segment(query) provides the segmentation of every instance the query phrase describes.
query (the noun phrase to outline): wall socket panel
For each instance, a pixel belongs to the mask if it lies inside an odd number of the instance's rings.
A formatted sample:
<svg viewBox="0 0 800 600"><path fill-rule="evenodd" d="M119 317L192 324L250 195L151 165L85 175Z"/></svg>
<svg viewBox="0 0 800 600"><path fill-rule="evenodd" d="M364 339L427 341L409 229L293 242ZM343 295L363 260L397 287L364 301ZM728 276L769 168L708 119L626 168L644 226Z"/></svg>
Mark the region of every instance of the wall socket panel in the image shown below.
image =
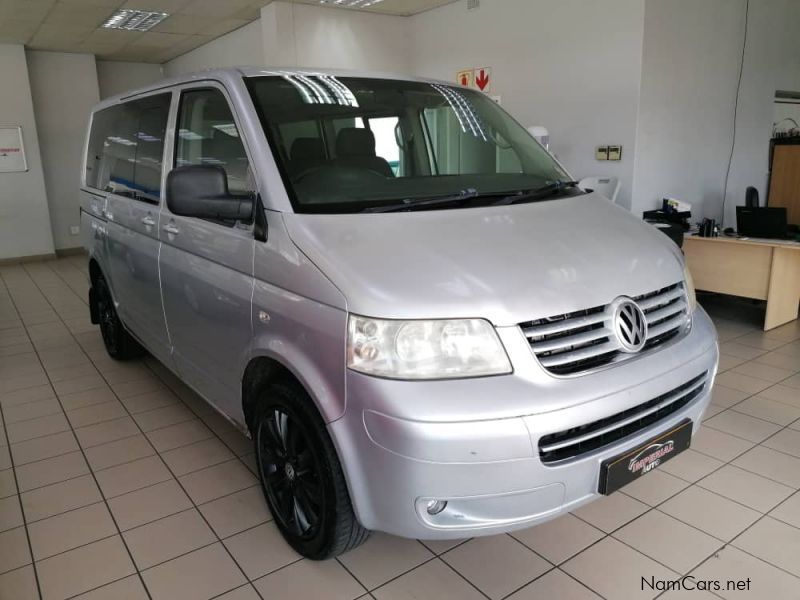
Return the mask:
<svg viewBox="0 0 800 600"><path fill-rule="evenodd" d="M598 146L595 151L595 158L599 161L620 161L622 154L622 145L608 145L606 146Z"/></svg>
<svg viewBox="0 0 800 600"><path fill-rule="evenodd" d="M79 235L80 231L79 226L71 226L70 229L70 234L73 235Z"/></svg>

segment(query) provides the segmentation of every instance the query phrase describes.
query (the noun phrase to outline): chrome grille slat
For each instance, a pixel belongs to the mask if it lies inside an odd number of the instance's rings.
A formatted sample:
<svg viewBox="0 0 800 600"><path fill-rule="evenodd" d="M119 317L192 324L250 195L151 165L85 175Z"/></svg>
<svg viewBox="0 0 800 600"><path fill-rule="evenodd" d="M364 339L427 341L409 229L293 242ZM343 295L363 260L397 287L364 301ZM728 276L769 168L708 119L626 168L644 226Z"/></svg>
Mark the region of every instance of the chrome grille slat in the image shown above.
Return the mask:
<svg viewBox="0 0 800 600"><path fill-rule="evenodd" d="M607 365L621 362L648 350L687 330L683 327L689 322L688 306L683 284L680 282L632 299L644 313L648 324L648 331L645 345L640 353L625 353L613 331L613 321L614 304L592 307L571 313L541 319L520 325L536 357L545 369L556 375L575 375Z"/></svg>
<svg viewBox="0 0 800 600"><path fill-rule="evenodd" d="M566 346L574 346L584 344L596 340L609 337L609 333L604 327L585 332L568 336L560 337L555 339L542 342L531 342L531 348L536 352L544 352L563 348Z"/></svg>
<svg viewBox="0 0 800 600"><path fill-rule="evenodd" d="M679 285L666 293L642 299L635 299L640 308L646 312L651 309L667 303L675 299L683 297L683 286L680 283Z"/></svg>
<svg viewBox="0 0 800 600"><path fill-rule="evenodd" d="M624 419L589 433L557 443L540 446L540 451L544 453L552 452L572 445L579 444L608 433L629 424L658 411L668 406L682 397L690 394L705 385L705 380L700 380L688 389L670 394L666 399L655 405Z"/></svg>
<svg viewBox="0 0 800 600"><path fill-rule="evenodd" d="M659 396L616 414L566 430L542 436L538 443L540 459L545 466L560 464L565 461L581 458L590 453L595 452L636 434L660 422L691 404L706 390L708 379L707 371L683 384Z"/></svg>
<svg viewBox="0 0 800 600"><path fill-rule="evenodd" d="M670 331L671 330L679 327L686 322L686 314L678 314L673 317L653 327L648 330L648 341L658 337Z"/></svg>
<svg viewBox="0 0 800 600"><path fill-rule="evenodd" d="M645 314L648 324L648 325L659 321L666 318L666 317L680 313L685 313L687 306L686 302L683 299L668 305Z"/></svg>
<svg viewBox="0 0 800 600"><path fill-rule="evenodd" d="M606 320L607 316L603 313L598 314L573 318L554 322L534 327L523 328L523 332L527 338L551 335L568 331L602 322Z"/></svg>
<svg viewBox="0 0 800 600"><path fill-rule="evenodd" d="M564 352L540 358L540 362L545 368L567 364L618 350L618 345L612 341L605 343L573 351Z"/></svg>

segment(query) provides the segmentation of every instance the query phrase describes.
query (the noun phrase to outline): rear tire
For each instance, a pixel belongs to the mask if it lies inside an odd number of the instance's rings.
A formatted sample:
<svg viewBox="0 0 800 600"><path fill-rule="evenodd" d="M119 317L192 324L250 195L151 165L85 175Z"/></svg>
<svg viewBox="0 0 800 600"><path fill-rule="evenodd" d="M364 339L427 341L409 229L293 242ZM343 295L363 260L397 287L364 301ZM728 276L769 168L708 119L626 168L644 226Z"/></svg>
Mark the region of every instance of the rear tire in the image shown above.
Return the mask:
<svg viewBox="0 0 800 600"><path fill-rule="evenodd" d="M145 352L144 348L131 335L125 328L118 316L108 284L102 275L98 275L93 285L96 296L98 317L102 336L106 350L111 357L117 360L126 360L142 356Z"/></svg>
<svg viewBox="0 0 800 600"><path fill-rule="evenodd" d="M355 517L341 466L326 427L311 399L300 386L286 383L276 383L268 386L265 392L266 398L259 404L253 424L253 436L260 481L267 503L279 529L289 545L300 554L312 560L329 559L355 548L368 539L370 531L361 526Z"/></svg>

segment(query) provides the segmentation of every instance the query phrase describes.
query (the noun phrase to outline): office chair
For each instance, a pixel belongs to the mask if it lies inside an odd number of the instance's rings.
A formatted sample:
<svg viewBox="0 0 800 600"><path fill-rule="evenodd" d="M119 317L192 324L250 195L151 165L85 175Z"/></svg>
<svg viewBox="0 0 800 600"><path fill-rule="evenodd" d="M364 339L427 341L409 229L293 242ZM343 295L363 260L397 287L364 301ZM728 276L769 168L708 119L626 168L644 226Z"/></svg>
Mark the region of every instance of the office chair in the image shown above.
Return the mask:
<svg viewBox="0 0 800 600"><path fill-rule="evenodd" d="M616 203L620 187L620 183L617 177L610 177L593 176L580 179L578 186L585 191L595 191Z"/></svg>
<svg viewBox="0 0 800 600"><path fill-rule="evenodd" d="M755 187L749 186L746 190L745 206L749 208L759 208L759 195L758 191Z"/></svg>

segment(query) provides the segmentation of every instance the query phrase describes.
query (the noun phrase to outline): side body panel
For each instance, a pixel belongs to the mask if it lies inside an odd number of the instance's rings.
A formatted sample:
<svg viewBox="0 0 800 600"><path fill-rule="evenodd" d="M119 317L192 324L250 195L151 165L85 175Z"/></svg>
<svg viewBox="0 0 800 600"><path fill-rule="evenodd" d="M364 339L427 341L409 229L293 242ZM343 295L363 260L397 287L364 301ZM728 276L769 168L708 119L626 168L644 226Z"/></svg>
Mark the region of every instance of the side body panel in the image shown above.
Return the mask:
<svg viewBox="0 0 800 600"><path fill-rule="evenodd" d="M253 263L254 241L252 228L240 225L230 226L171 213L165 202L161 210L159 232L161 242L160 273L164 309L173 349L173 358L178 374L220 411L239 424L243 423L241 404L241 378L252 339L251 306L253 287ZM175 134L180 92L194 88L215 88L225 93L225 87L215 82L204 82L182 86L176 90L177 101L173 106L168 129L166 172L174 166Z"/></svg>
<svg viewBox="0 0 800 600"><path fill-rule="evenodd" d="M250 358L265 356L278 361L295 375L312 397L325 421L330 422L340 417L345 411L345 345L347 321L346 305L344 297L307 257L301 253L288 237L281 213L268 211L268 239L266 243L256 242L254 266L255 284L252 304L254 336Z"/></svg>

